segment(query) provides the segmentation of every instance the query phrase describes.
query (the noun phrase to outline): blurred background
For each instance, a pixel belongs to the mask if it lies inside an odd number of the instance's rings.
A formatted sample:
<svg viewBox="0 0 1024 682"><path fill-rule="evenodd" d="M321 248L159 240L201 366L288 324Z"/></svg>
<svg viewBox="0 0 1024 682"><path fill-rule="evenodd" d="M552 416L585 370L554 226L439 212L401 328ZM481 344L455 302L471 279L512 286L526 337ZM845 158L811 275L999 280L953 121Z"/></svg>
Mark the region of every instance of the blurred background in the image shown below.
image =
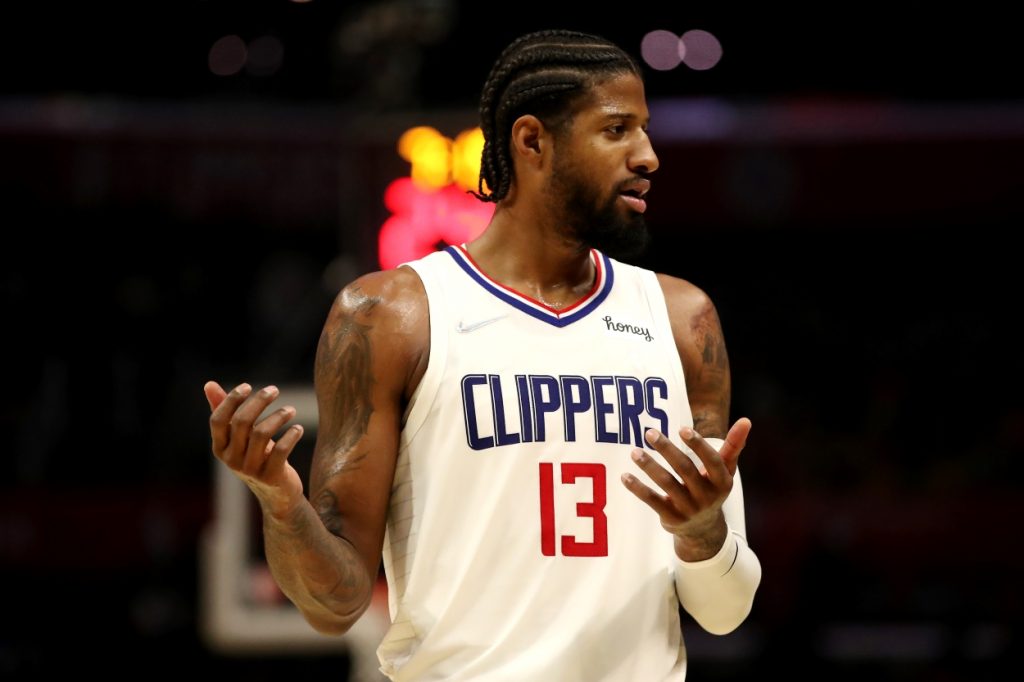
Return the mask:
<svg viewBox="0 0 1024 682"><path fill-rule="evenodd" d="M749 536L764 566L764 579L750 620L728 637L714 638L687 624L691 679L744 679L801 670L824 679L993 680L1022 644L1021 460L1024 455L1018 232L1024 218L1024 100L1018 27L984 2L938 11L935 4L734 6L473 3L445 0L190 2L11 7L0 49L0 179L5 265L0 271L8 365L0 415L9 446L0 492L0 559L6 586L0 635L0 675L89 670L223 671L259 678L320 671L340 679L370 679L349 646L229 647L203 630L201 539L216 517L215 463L210 452L203 382L274 384L308 392L318 335L333 297L348 280L381 266L378 234L393 213L383 200L390 183L411 173L396 144L407 129L429 125L450 139L475 126L478 92L499 49L525 31L561 27L599 33L644 59L654 141L661 163L648 204L654 246L639 264L693 281L718 305L734 370L733 416L753 419L752 439L743 457ZM259 570L258 532L252 531L251 566L237 575L239 603L285 610Z"/></svg>

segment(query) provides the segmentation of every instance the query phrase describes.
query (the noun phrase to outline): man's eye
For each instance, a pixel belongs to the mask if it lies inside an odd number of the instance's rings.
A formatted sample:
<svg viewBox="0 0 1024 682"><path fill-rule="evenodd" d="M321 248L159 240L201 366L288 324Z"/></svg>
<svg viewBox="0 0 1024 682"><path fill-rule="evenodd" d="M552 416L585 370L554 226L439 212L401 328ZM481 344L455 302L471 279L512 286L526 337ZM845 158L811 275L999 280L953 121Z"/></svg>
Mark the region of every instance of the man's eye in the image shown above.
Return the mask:
<svg viewBox="0 0 1024 682"><path fill-rule="evenodd" d="M625 132L625 126L620 124L618 125L611 126L607 129L610 133L618 135Z"/></svg>

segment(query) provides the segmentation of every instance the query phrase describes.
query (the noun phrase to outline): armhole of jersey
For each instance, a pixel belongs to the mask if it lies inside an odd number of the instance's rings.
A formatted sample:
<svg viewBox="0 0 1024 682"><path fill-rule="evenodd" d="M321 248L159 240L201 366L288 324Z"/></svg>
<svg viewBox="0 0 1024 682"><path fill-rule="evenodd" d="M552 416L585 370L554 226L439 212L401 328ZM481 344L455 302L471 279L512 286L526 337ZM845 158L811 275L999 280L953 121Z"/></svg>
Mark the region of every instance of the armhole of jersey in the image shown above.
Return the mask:
<svg viewBox="0 0 1024 682"><path fill-rule="evenodd" d="M439 283L435 277L433 263L418 261L402 265L413 270L421 280L427 297L430 344L427 367L421 380L414 392L404 415L399 447L400 451L406 449L426 419L436 398L447 357L447 327L443 310L444 306Z"/></svg>
<svg viewBox="0 0 1024 682"><path fill-rule="evenodd" d="M646 293L651 315L659 332L659 337L663 340L665 352L672 358L670 362L676 379L681 387L686 390L685 378L681 359L675 342L664 294L656 274L652 271L638 268ZM688 396L683 399L688 401Z"/></svg>

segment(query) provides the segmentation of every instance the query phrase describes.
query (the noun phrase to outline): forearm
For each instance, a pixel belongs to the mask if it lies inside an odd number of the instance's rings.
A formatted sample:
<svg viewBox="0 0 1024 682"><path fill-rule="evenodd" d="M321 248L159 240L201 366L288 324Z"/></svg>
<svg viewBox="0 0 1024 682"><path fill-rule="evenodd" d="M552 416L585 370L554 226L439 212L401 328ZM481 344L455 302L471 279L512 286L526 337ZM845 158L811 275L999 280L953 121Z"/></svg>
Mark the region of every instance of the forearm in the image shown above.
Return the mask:
<svg viewBox="0 0 1024 682"><path fill-rule="evenodd" d="M682 606L705 630L714 634L727 634L744 622L752 607L754 596L761 579L760 562L746 540L742 482L737 469L732 490L722 507L722 514L708 535L704 547L700 543L684 544L677 539L676 546L677 560L674 567L676 592Z"/></svg>
<svg viewBox="0 0 1024 682"><path fill-rule="evenodd" d="M326 634L341 634L348 630L365 610L370 601L375 576L370 576L365 563L351 543L327 530L317 513L307 500L303 500L282 516L273 515L265 509L263 514L266 557L272 573L283 592L300 610L314 628Z"/></svg>

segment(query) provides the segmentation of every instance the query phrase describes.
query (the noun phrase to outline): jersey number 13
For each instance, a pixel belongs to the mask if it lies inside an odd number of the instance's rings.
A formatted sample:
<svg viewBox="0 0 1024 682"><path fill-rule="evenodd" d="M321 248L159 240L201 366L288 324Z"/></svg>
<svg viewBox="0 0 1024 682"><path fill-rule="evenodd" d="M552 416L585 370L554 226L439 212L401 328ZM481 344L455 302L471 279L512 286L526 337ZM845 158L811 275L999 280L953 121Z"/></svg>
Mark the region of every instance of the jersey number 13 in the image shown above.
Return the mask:
<svg viewBox="0 0 1024 682"><path fill-rule="evenodd" d="M592 478L592 501L576 503L577 517L593 519L593 540L589 542L581 542L571 535L561 535L561 555L566 556L599 557L608 555L608 522L604 510L606 503L606 466L599 463L560 463L561 485L572 484L581 478ZM541 548L543 556L552 556L556 555L554 463L540 463L540 494Z"/></svg>

